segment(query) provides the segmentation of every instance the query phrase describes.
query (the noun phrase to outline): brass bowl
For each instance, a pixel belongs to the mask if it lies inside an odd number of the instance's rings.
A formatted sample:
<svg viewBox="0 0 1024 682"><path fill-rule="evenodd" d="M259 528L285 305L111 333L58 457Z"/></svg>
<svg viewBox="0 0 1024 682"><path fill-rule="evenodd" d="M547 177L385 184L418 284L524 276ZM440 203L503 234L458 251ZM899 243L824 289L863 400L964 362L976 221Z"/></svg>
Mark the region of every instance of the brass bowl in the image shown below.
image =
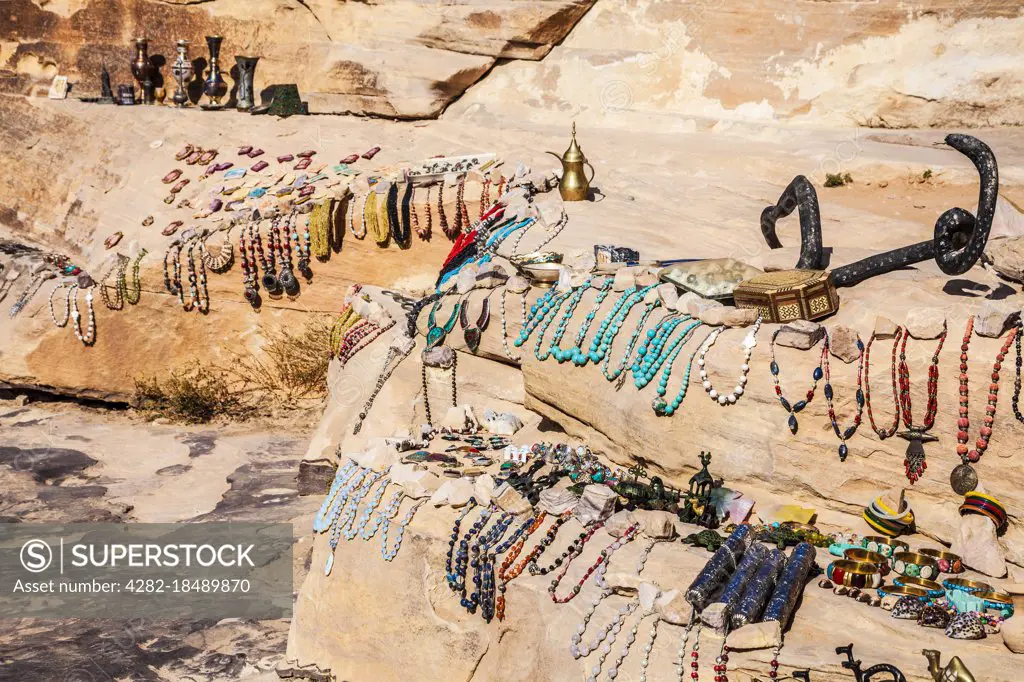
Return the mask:
<svg viewBox="0 0 1024 682"><path fill-rule="evenodd" d="M520 267L531 265L550 263L560 264L563 258L562 254L554 252L538 251L511 257L510 260L515 266Z"/></svg>
<svg viewBox="0 0 1024 682"><path fill-rule="evenodd" d="M531 282L535 286L539 288L549 288L555 285L558 281L562 266L557 263L540 263L536 264L518 266L521 271Z"/></svg>

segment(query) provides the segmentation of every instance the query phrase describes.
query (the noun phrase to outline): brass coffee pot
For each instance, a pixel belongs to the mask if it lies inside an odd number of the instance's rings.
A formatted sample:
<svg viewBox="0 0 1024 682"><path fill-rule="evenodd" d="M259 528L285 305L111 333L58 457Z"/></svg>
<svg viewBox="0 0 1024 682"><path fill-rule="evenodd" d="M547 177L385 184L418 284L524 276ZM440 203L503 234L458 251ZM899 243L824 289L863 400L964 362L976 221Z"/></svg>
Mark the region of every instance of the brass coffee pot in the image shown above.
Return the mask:
<svg viewBox="0 0 1024 682"><path fill-rule="evenodd" d="M585 157L576 140L576 127L574 121L572 127L572 140L566 152L561 156L554 152L547 152L559 159L562 165L562 173L559 183L559 191L563 201L580 201L587 200L591 182L595 174L595 170ZM590 167L591 174L588 179L584 170L584 166Z"/></svg>

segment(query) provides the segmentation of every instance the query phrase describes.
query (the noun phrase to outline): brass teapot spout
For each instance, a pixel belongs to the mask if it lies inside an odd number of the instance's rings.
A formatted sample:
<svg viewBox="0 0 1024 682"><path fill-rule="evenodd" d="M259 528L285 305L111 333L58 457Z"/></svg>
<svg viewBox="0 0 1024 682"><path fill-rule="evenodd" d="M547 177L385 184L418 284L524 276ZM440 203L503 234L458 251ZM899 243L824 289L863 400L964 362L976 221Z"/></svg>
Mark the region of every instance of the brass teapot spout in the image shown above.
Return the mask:
<svg viewBox="0 0 1024 682"><path fill-rule="evenodd" d="M584 155L576 140L576 127L574 121L572 127L572 139L569 147L562 156L552 151L545 152L556 157L562 165L562 174L559 181L559 191L563 201L582 201L588 198L590 186L596 172ZM583 166L590 168L590 176L588 179Z"/></svg>

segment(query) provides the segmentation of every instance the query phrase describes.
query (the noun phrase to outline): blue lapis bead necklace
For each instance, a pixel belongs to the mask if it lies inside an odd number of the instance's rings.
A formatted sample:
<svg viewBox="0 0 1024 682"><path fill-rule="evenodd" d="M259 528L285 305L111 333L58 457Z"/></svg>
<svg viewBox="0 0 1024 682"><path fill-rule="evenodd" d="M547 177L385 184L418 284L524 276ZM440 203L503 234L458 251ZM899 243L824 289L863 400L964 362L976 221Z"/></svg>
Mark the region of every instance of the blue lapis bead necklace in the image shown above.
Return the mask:
<svg viewBox="0 0 1024 682"><path fill-rule="evenodd" d="M804 399L792 403L784 396L780 381L780 370L776 357L776 341L782 327L773 333L770 345L771 358L770 369L775 388L775 393L782 406L789 414L787 425L792 433L796 434L798 430L798 421L796 415L802 411L813 399L819 382L823 376L823 369L824 355L826 351L824 346L817 366L812 372L812 386L806 393Z"/></svg>

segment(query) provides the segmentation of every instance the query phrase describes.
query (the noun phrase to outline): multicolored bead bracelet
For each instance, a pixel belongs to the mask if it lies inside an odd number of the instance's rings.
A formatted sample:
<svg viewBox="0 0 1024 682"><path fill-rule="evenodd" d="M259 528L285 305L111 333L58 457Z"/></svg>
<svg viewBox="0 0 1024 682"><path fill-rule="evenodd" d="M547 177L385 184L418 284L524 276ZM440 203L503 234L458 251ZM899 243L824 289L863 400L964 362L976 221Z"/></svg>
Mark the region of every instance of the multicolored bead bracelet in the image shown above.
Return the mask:
<svg viewBox="0 0 1024 682"><path fill-rule="evenodd" d="M923 554L912 552L900 552L893 555L892 560L892 568L894 572L907 577L918 577L929 580L939 577L939 568L937 562L932 558Z"/></svg>
<svg viewBox="0 0 1024 682"><path fill-rule="evenodd" d="M953 553L944 550L929 548L923 548L918 550L919 553L933 558L937 563L941 573L952 574L959 574L964 572L964 568L961 557Z"/></svg>
<svg viewBox="0 0 1024 682"><path fill-rule="evenodd" d="M973 596L982 600L985 609L997 611L1003 619L1011 618L1014 614L1014 605L1010 597L1005 593L994 591L976 592Z"/></svg>
<svg viewBox="0 0 1024 682"><path fill-rule="evenodd" d="M882 577L876 565L869 563L863 563L844 559L831 562L826 569L826 577L834 583L849 587L866 588L878 588L882 582Z"/></svg>
<svg viewBox="0 0 1024 682"><path fill-rule="evenodd" d="M895 553L900 552L909 551L910 547L908 543L888 537L878 536L866 536L861 539L861 547L871 552L876 552L883 555L887 558L891 558Z"/></svg>
<svg viewBox="0 0 1024 682"><path fill-rule="evenodd" d="M919 577L897 576L893 581L896 586L905 587L912 587L924 590L929 598L937 599L946 595L942 585L937 582Z"/></svg>

